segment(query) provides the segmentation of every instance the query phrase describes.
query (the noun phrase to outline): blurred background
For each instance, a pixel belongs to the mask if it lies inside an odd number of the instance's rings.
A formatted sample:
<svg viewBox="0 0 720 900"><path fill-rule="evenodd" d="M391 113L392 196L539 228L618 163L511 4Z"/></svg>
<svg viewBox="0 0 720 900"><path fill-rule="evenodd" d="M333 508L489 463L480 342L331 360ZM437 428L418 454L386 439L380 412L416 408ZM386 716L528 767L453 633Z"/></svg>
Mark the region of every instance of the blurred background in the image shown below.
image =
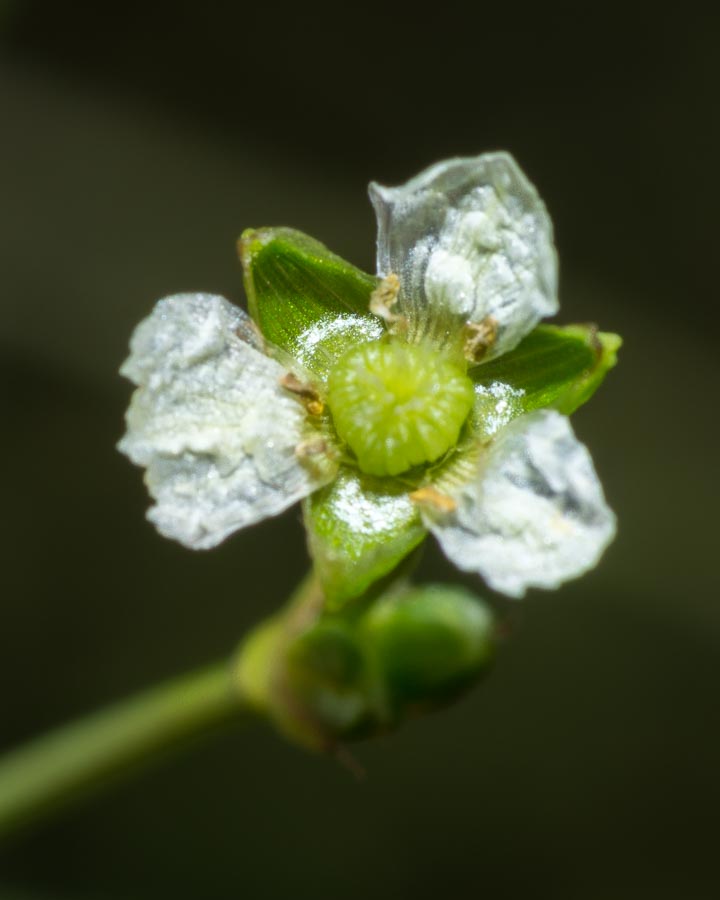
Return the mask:
<svg viewBox="0 0 720 900"><path fill-rule="evenodd" d="M0 1L0 319L2 506L0 649L0 743L4 748L157 680L228 654L246 629L276 607L304 573L307 561L298 509L240 534L213 552L194 554L160 538L143 518L148 501L140 473L115 451L131 387L117 375L132 328L160 296L178 291L207 290L244 302L233 242L245 226L287 225L306 230L364 269L374 270L374 222L365 191L369 179L397 184L442 157L508 148L538 187L555 221L562 270L560 321L593 321L626 337L621 364L574 424L592 454L620 524L618 538L595 573L552 594L534 593L513 611L513 631L490 678L465 701L355 751L368 776L360 783L335 763L300 752L258 725L203 744L0 850L0 898L345 898L526 897L708 900L720 895L718 866L720 634L717 303L720 14L686 5L648 12L639 4L488 7L445 2L428 11L370 2L355 6L138 2L112 4ZM429 544L420 573L427 578L458 580Z"/></svg>

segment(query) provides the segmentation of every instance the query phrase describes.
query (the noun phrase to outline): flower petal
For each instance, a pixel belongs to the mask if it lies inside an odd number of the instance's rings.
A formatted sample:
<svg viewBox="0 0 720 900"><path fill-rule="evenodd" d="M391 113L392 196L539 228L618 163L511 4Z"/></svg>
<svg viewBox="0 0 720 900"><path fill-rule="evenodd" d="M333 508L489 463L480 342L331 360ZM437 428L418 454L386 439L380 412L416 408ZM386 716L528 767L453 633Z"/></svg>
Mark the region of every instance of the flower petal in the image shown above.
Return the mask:
<svg viewBox="0 0 720 900"><path fill-rule="evenodd" d="M380 275L397 274L400 279L401 289L396 311L408 319L410 341L429 338L448 346L465 322L497 328L495 339L485 354L486 360L511 350L544 317L557 312L557 263L550 218L536 191L508 153L489 153L474 158L452 159L433 166L397 189L370 184L370 195L378 219L378 268Z"/></svg>
<svg viewBox="0 0 720 900"><path fill-rule="evenodd" d="M407 486L388 478L380 479L344 467L333 484L309 497L303 505L310 550L330 608L335 609L366 591L373 583L393 570L424 538L426 531L416 507L409 498Z"/></svg>
<svg viewBox="0 0 720 900"><path fill-rule="evenodd" d="M475 383L474 433L487 440L513 419L535 409L551 407L568 415L588 400L601 384L606 374L617 363L617 352L623 342L617 334L599 332L594 326L584 325L558 326L540 325L512 351L473 370L470 375Z"/></svg>
<svg viewBox="0 0 720 900"><path fill-rule="evenodd" d="M329 251L323 244L300 232L289 228L266 228L244 232L239 244L250 312L266 339L323 381L334 361L353 345L382 336L382 323L369 312L370 297L377 283L376 278L363 272Z"/></svg>
<svg viewBox="0 0 720 900"><path fill-rule="evenodd" d="M575 437L568 419L555 411L539 410L517 419L500 432L475 470L475 478L458 487L455 494L458 509L444 517L425 515L428 526L436 536L448 558L461 569L480 573L492 588L510 596L522 597L528 587L554 588L594 567L615 533L615 517L607 505L588 451Z"/></svg>
<svg viewBox="0 0 720 900"><path fill-rule="evenodd" d="M313 430L302 404L278 383L284 372L280 364L260 352L261 341L247 315L221 297L200 293L177 295L160 300L149 317L138 326L131 341L131 353L120 372L138 385L127 414L127 432L118 446L134 463L147 467L146 482L156 503L147 514L161 533L197 550L215 546L235 530L280 512L332 478L337 467L326 452L300 459L295 448L312 438ZM325 447L319 436L315 445Z"/></svg>

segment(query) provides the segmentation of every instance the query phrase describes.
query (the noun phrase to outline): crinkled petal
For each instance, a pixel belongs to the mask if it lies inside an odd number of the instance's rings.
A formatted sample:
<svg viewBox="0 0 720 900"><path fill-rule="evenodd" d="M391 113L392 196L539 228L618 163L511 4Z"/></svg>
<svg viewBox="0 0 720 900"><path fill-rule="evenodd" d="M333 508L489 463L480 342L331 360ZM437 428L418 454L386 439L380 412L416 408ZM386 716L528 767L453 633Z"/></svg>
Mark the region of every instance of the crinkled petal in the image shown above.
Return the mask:
<svg viewBox="0 0 720 900"><path fill-rule="evenodd" d="M475 469L475 477L455 489L456 511L444 516L425 514L428 526L436 536L449 559L463 570L477 572L496 590L514 597L522 597L528 587L552 589L594 567L615 533L615 517L607 505L588 451L575 437L568 419L555 411L540 410L518 418L500 432Z"/></svg>
<svg viewBox="0 0 720 900"><path fill-rule="evenodd" d="M159 301L150 316L137 327L131 342L131 353L120 372L138 385L126 417L128 430L118 446L134 463L147 467L146 482L156 503L147 514L161 533L197 550L213 547L239 528L276 514L333 478L336 468L324 438L314 431L302 404L278 383L285 369L260 351L261 341L247 315L220 296L196 293L176 295ZM323 451L305 455L296 452L299 445L312 446Z"/></svg>
<svg viewBox="0 0 720 900"><path fill-rule="evenodd" d="M488 360L513 348L544 317L557 313L557 262L551 221L536 191L508 153L489 153L474 158L454 159L433 166L397 189L370 184L370 194L378 220L378 268L380 275L397 274L401 285L396 311L407 318L409 340L429 338L445 345L452 342L465 322L496 328L496 336L483 357Z"/></svg>

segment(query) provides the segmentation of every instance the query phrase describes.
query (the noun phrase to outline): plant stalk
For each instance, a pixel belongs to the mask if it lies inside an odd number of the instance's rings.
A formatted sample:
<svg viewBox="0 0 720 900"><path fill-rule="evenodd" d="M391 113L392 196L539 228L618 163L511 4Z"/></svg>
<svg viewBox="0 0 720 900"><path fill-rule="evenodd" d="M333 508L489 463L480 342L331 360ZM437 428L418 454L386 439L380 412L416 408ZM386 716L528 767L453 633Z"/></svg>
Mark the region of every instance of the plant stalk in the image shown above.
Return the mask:
<svg viewBox="0 0 720 900"><path fill-rule="evenodd" d="M229 662L224 662L162 684L41 737L9 753L0 760L0 838L86 794L139 763L149 760L189 738L209 733L221 725L252 713L252 705L241 693Z"/></svg>

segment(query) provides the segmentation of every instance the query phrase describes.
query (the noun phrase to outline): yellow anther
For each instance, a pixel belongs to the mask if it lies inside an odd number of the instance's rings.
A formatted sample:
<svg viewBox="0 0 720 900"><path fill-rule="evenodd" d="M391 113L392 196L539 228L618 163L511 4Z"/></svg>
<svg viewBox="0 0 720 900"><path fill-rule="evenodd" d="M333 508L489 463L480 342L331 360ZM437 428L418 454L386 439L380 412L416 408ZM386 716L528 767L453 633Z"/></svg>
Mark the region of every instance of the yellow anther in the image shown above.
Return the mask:
<svg viewBox="0 0 720 900"><path fill-rule="evenodd" d="M423 506L437 512L446 513L452 512L457 508L457 504L454 499L431 486L426 486L414 491L409 494L411 501L419 506Z"/></svg>

